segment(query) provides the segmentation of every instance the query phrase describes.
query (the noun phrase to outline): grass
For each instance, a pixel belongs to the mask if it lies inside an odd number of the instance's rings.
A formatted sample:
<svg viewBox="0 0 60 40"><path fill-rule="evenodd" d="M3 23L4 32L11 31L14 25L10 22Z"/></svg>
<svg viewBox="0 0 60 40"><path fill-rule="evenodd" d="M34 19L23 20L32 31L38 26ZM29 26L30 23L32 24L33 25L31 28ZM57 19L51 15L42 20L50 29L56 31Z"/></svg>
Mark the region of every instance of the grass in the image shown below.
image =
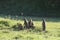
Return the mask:
<svg viewBox="0 0 60 40"><path fill-rule="evenodd" d="M16 20L15 18L15 21L13 17L12 20L9 16L9 18L6 18L0 17L0 40L60 40L60 19L58 18L46 18L46 30L45 34L42 30L41 32L42 28L42 24L41 26L42 21L41 18L36 17L32 17L34 23L35 29L26 29L18 31L17 30L13 30L12 27L13 25L17 23L21 23L23 26L23 20L21 20L25 17L21 17L21 19ZM6 22L6 20L9 26L4 25L6 24L1 23L1 21ZM28 16L27 18L29 18Z"/></svg>

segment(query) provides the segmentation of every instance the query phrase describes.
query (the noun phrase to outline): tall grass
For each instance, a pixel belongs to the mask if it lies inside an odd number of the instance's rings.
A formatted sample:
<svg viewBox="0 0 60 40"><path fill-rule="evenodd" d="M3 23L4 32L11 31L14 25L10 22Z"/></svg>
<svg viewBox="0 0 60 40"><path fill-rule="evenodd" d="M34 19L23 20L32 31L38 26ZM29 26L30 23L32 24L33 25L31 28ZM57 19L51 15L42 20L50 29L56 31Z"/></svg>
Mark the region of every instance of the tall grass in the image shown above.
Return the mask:
<svg viewBox="0 0 60 40"><path fill-rule="evenodd" d="M0 17L0 40L60 40L60 19L58 18L53 18L55 19L51 18L46 18L46 32L41 31L42 29L42 24L41 26L42 20L41 18L33 17L32 18L34 23L35 29L26 29L18 31L19 30L14 30L12 29L13 25L15 25L17 23L21 23L23 26L23 18L25 17L20 17L17 21L17 19L13 17L14 18L6 17L8 18ZM28 19L30 18L28 17L27 17Z"/></svg>

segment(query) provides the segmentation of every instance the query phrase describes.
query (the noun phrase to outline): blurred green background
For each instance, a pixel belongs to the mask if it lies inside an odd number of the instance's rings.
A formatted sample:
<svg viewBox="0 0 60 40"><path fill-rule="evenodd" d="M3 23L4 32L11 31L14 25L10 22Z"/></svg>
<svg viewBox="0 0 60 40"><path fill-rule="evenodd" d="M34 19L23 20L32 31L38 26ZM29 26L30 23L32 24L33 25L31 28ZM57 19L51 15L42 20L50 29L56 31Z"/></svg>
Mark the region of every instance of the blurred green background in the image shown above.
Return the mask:
<svg viewBox="0 0 60 40"><path fill-rule="evenodd" d="M21 16L19 15L28 16L32 16L45 17L60 17L60 1L58 0L0 0L0 14L2 14L6 15L4 14L9 15L18 15Z"/></svg>

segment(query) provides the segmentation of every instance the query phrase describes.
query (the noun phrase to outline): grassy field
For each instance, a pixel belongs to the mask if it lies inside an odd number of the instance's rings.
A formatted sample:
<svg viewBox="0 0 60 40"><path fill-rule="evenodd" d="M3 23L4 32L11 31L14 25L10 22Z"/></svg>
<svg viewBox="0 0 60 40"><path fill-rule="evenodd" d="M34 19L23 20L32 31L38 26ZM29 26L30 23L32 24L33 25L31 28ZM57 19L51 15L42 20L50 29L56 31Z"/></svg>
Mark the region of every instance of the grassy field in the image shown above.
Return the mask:
<svg viewBox="0 0 60 40"><path fill-rule="evenodd" d="M23 18L25 17L21 17L18 19L14 18L16 19L8 17L6 18L7 17L3 18L5 17L0 17L0 40L60 40L60 19L58 18L46 18L46 30L45 34L42 30L41 32L42 28L42 22L41 18L37 17L32 17L34 23L35 29L26 29L18 31L19 30L13 30L12 26L16 24L17 23L21 23L23 26ZM1 22L3 22L8 22L5 24ZM29 18L28 16L27 18Z"/></svg>

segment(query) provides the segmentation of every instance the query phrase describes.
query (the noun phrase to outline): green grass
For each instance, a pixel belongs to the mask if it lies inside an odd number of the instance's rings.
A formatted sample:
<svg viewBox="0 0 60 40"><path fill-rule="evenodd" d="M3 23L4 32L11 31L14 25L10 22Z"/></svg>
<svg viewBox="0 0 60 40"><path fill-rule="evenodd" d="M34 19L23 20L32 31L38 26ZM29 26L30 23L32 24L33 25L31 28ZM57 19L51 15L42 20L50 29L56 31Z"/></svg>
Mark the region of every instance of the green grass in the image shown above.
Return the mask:
<svg viewBox="0 0 60 40"><path fill-rule="evenodd" d="M14 19L16 20L8 18L4 18L0 17L0 21L6 22L6 20L9 26L4 25L6 24L0 23L0 40L60 40L60 19L58 18L46 18L46 30L45 34L42 30L41 32L42 28L42 23L41 25L42 21L40 17L40 19L37 17L32 17L34 23L35 29L26 29L18 31L17 30L13 30L12 27L14 25L17 23L21 23L23 26L23 20L21 20L25 17L22 17L22 18L18 20ZM27 18L28 18L28 17L27 16Z"/></svg>

